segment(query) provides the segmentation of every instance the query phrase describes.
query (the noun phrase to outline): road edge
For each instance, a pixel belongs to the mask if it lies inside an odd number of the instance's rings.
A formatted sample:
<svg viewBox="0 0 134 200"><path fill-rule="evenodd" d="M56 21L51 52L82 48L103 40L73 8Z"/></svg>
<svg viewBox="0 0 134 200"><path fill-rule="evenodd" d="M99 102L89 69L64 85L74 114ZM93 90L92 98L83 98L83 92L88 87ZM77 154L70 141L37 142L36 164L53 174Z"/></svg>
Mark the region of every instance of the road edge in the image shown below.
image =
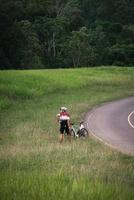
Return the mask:
<svg viewBox="0 0 134 200"><path fill-rule="evenodd" d="M97 109L100 107L101 107L114 102L123 100L127 99L125 100L129 99L134 98L134 96L129 96L131 97L122 98L113 100L106 102L103 103L103 102L98 105L95 106L90 110L86 113L85 112L84 119L84 124L87 129L92 136L100 142L112 149L116 151L116 152L118 151L120 153L130 156L134 157L134 154L131 152L127 152L124 150L125 151L118 149L120 148L113 146L115 145L111 145L111 144L106 142L105 140L98 136L87 126L88 122L88 119L91 114Z"/></svg>

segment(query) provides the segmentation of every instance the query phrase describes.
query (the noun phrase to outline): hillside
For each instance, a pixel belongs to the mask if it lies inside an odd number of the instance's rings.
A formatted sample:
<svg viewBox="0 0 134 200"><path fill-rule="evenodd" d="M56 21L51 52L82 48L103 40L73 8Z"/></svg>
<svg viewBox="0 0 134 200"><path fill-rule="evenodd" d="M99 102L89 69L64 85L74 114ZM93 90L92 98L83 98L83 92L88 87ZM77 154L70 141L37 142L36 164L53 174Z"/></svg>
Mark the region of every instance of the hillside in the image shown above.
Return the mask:
<svg viewBox="0 0 134 200"><path fill-rule="evenodd" d="M105 102L130 96L134 96L134 68L120 67L104 67L100 68L65 69L45 70L12 70L0 71L0 164L0 198L3 200L17 199L15 200L45 200L72 200L76 199L91 200L112 200L117 199L126 200L132 200L134 197L134 157L122 154L104 145L90 135L88 139L72 139L71 145L66 139L61 146L59 143L59 127L56 119L56 115L59 111L60 106L67 106L71 116L72 121L77 124L84 117L86 112L98 105Z"/></svg>

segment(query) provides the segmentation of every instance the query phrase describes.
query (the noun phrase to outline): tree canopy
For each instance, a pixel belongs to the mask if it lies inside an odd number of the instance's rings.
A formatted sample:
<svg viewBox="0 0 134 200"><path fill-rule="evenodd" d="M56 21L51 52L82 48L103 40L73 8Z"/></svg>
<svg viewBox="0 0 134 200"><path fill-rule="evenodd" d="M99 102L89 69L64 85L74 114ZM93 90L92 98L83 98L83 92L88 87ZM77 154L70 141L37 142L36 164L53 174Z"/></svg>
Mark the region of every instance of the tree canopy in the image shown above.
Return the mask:
<svg viewBox="0 0 134 200"><path fill-rule="evenodd" d="M47 68L70 67L94 66L105 65L109 65L130 66L134 65L134 0L54 0L0 0L0 69L24 69Z"/></svg>

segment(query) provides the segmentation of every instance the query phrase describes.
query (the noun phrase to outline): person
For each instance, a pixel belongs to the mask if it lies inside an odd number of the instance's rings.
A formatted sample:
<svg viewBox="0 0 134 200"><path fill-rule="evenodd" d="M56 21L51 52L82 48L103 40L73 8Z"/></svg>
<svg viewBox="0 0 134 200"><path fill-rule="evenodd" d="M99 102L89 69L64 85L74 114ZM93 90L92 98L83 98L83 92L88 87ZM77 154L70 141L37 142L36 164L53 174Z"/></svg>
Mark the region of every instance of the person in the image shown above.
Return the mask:
<svg viewBox="0 0 134 200"><path fill-rule="evenodd" d="M62 143L64 139L64 132L68 133L67 134L67 136L70 143L71 141L71 136L69 128L70 126L70 116L68 112L67 113L67 108L65 107L61 107L60 109L60 113L57 114L57 119L60 125L60 143Z"/></svg>

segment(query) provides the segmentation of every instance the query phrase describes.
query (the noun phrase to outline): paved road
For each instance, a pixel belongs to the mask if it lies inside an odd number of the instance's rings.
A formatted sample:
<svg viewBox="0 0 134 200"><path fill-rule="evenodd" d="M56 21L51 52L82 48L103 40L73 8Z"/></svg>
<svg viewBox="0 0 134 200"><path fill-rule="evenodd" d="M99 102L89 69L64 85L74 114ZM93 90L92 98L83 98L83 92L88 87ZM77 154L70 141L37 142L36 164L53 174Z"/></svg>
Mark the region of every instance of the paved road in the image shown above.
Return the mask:
<svg viewBox="0 0 134 200"><path fill-rule="evenodd" d="M119 150L120 151L125 153L134 155L134 96L129 98L112 102L103 105L93 110L87 114L86 119L86 125L90 132L99 139L103 141L105 143Z"/></svg>

